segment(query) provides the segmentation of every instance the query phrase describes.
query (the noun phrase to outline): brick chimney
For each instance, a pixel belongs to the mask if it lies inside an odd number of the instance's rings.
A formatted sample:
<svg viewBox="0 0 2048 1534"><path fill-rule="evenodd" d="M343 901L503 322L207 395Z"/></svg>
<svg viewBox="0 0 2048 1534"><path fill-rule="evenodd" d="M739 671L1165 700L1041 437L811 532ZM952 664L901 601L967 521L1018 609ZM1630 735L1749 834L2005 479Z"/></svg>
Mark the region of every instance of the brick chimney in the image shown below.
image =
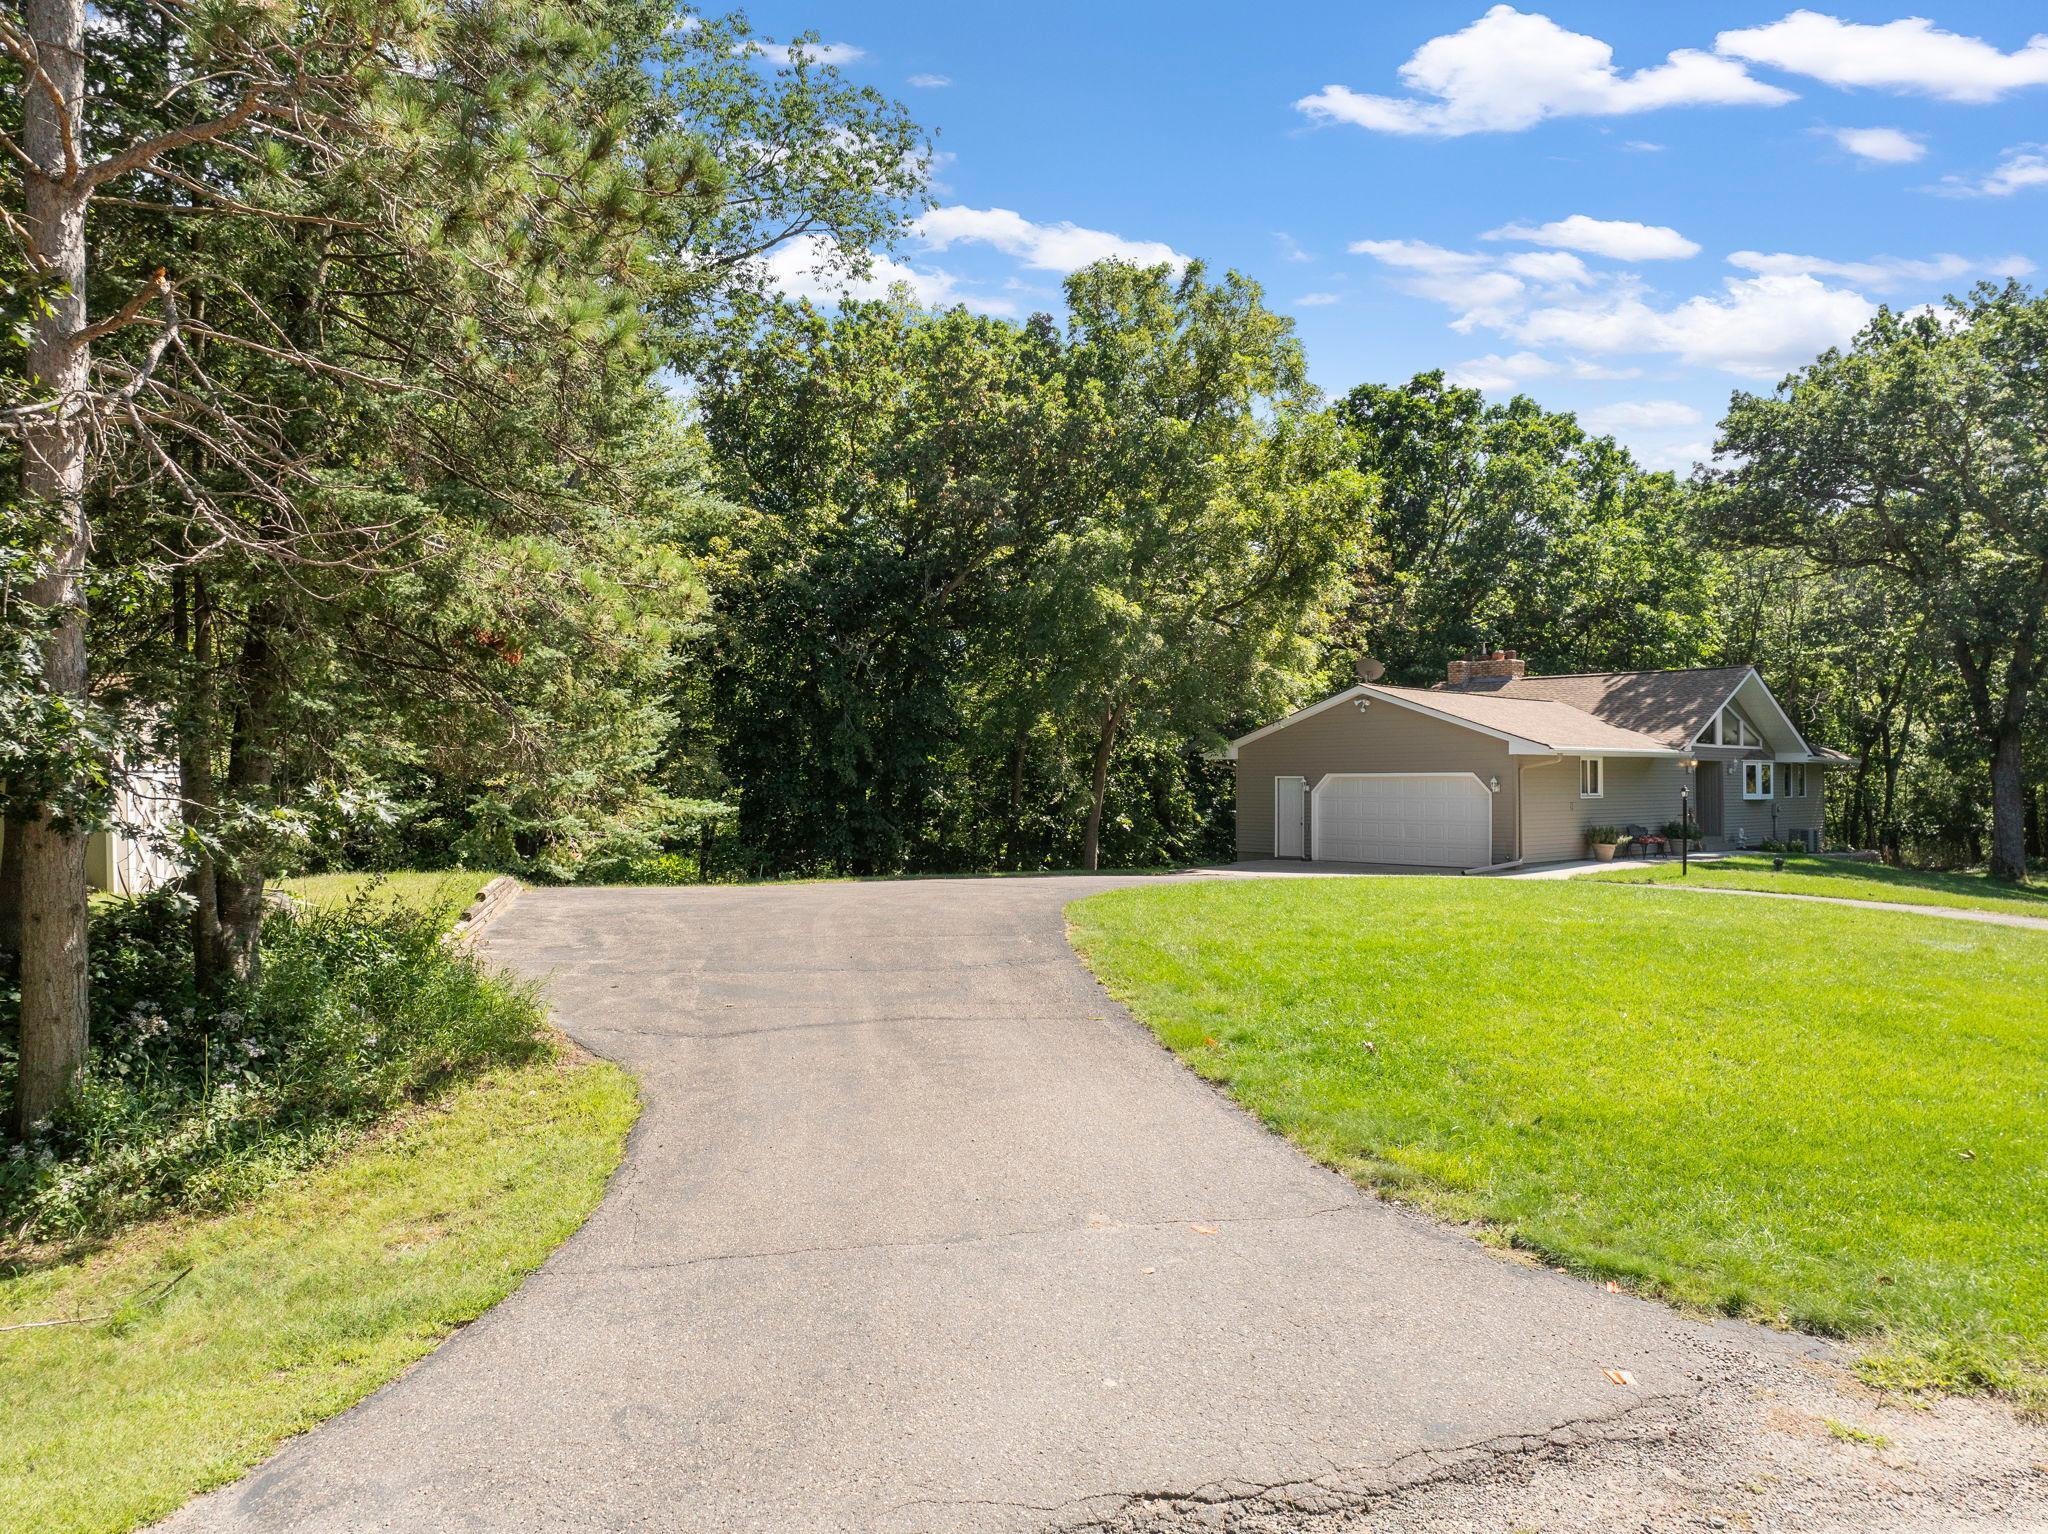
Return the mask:
<svg viewBox="0 0 2048 1534"><path fill-rule="evenodd" d="M1518 679L1526 675L1526 666L1515 650L1497 648L1489 655L1482 654L1474 658L1452 660L1447 667L1447 687L1458 688L1479 680Z"/></svg>

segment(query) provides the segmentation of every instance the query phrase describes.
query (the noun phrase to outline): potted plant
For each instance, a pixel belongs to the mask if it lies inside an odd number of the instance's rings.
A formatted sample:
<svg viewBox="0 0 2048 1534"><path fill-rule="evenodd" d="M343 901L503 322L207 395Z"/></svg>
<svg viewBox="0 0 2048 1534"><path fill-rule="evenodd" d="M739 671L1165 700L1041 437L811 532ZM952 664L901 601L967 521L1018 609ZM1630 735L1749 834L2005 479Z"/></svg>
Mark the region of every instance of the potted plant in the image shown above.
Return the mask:
<svg viewBox="0 0 2048 1534"><path fill-rule="evenodd" d="M1618 848L1626 839L1625 834L1620 828L1612 826L1594 826L1587 829L1587 840L1595 857L1602 862L1614 861Z"/></svg>
<svg viewBox="0 0 2048 1534"><path fill-rule="evenodd" d="M1700 827L1695 823L1675 819L1665 823L1661 829L1673 851L1683 850L1683 845L1689 841L1695 849L1701 847L1702 835Z"/></svg>

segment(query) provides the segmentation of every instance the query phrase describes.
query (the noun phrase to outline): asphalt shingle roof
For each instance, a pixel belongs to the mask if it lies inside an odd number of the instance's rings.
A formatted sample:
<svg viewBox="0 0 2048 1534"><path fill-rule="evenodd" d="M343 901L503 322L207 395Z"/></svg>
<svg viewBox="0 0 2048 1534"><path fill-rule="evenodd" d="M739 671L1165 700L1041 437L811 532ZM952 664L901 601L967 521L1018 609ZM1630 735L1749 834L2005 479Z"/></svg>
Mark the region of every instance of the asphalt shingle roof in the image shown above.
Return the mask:
<svg viewBox="0 0 2048 1534"><path fill-rule="evenodd" d="M1710 721L1716 708L1732 694L1749 669L1741 666L1682 670L1537 676L1474 680L1458 688L1429 689L1429 696L1539 701L1566 705L1617 729L1648 737L1650 744L1681 750Z"/></svg>
<svg viewBox="0 0 2048 1534"><path fill-rule="evenodd" d="M1375 685L1368 689L1468 723L1528 740L1560 752L1617 752L1658 751L1672 749L1666 741L1606 721L1568 702L1503 693L1498 689L1475 690L1421 689Z"/></svg>

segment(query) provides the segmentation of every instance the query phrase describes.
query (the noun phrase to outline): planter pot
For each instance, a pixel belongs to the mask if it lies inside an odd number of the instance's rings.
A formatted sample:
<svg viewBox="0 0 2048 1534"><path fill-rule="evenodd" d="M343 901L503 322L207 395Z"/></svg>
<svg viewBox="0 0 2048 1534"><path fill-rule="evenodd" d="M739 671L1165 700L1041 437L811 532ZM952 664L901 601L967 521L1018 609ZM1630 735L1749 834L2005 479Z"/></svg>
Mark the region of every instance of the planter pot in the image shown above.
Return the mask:
<svg viewBox="0 0 2048 1534"><path fill-rule="evenodd" d="M1618 844L1593 844L1591 849L1596 859L1603 862L1612 862L1615 858Z"/></svg>

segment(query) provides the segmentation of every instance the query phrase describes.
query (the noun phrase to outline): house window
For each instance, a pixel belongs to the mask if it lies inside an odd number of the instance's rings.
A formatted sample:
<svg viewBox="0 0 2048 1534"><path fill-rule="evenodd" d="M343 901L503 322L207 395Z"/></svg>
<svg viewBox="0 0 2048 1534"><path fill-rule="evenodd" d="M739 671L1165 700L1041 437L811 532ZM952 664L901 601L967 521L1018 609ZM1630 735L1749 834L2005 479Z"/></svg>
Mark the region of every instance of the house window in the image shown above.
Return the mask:
<svg viewBox="0 0 2048 1534"><path fill-rule="evenodd" d="M1762 739L1732 707L1721 711L1701 732L1696 741L1698 745L1750 746L1762 745Z"/></svg>
<svg viewBox="0 0 2048 1534"><path fill-rule="evenodd" d="M1769 800L1773 794L1773 762L1753 760L1743 763L1743 799L1748 800Z"/></svg>
<svg viewBox="0 0 2048 1534"><path fill-rule="evenodd" d="M1807 766L1803 764L1789 764L1787 768L1785 783L1785 796L1789 798L1806 798L1808 793L1807 784Z"/></svg>
<svg viewBox="0 0 2048 1534"><path fill-rule="evenodd" d="M1590 757L1582 759L1580 793L1581 799L1596 799L1604 796L1604 759Z"/></svg>
<svg viewBox="0 0 2048 1534"><path fill-rule="evenodd" d="M1732 746L1753 746L1762 744L1761 738L1732 707L1724 710L1716 722L1715 737L1711 743Z"/></svg>

